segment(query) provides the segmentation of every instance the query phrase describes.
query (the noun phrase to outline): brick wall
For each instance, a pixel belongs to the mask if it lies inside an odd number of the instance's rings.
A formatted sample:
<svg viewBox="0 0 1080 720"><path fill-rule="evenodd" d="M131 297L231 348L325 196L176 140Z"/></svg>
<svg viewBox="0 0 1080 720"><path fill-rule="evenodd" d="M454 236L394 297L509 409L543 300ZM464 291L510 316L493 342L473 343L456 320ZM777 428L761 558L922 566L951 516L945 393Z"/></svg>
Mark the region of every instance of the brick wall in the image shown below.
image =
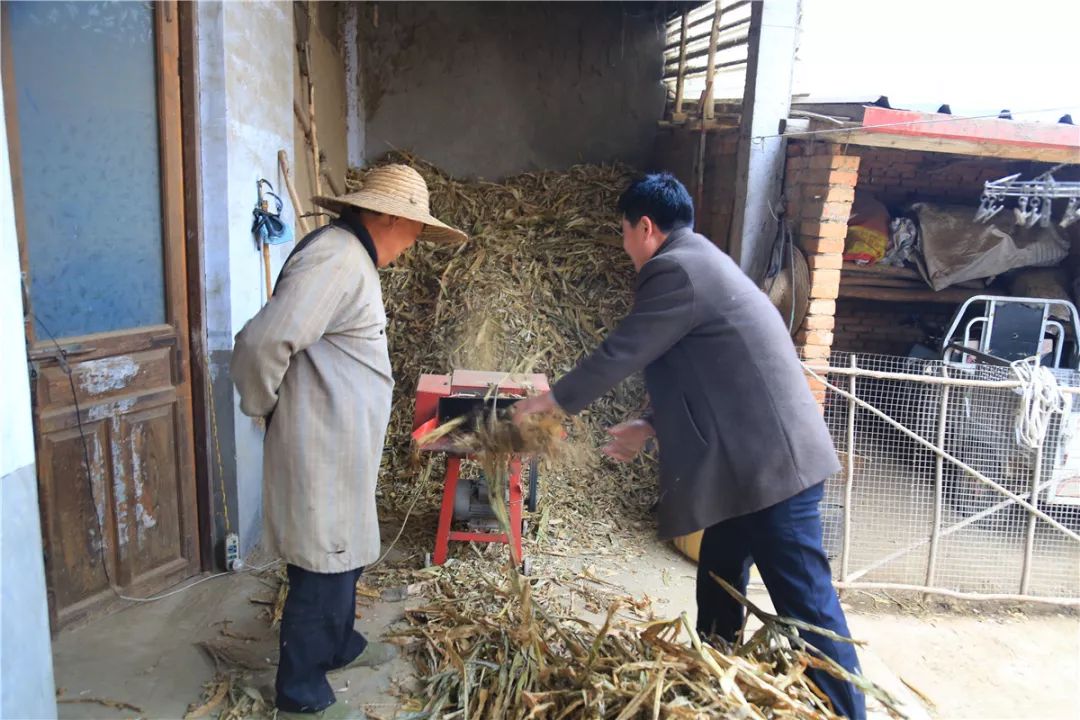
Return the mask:
<svg viewBox="0 0 1080 720"><path fill-rule="evenodd" d="M834 341L836 302L839 292L843 247L861 158L846 154L840 145L821 143L811 144L789 143L784 186L785 218L794 230L799 245L806 255L810 270L810 303L807 315L795 339L807 360L821 360L829 357ZM820 404L824 406L825 389L812 378L810 384Z"/></svg>
<svg viewBox="0 0 1080 720"><path fill-rule="evenodd" d="M956 306L951 304L886 302L846 299L839 299L836 304L833 349L861 353L895 355L905 355L914 344L926 341L927 329L943 328L951 319Z"/></svg>
<svg viewBox="0 0 1080 720"><path fill-rule="evenodd" d="M672 173L684 183L696 201L696 229L726 251L729 247L729 235L733 212L738 142L738 129L711 130L706 133L703 187L698 193L698 162L700 151L700 131L680 127L662 129L657 135L652 166L653 171L665 170Z"/></svg>
<svg viewBox="0 0 1080 720"><path fill-rule="evenodd" d="M1046 169L1031 163L989 158L974 158L917 151L853 146L848 152L860 158L858 185L860 191L869 191L887 205L898 207L921 200L973 205L978 204L985 183L1021 171L1025 177L1036 175Z"/></svg>

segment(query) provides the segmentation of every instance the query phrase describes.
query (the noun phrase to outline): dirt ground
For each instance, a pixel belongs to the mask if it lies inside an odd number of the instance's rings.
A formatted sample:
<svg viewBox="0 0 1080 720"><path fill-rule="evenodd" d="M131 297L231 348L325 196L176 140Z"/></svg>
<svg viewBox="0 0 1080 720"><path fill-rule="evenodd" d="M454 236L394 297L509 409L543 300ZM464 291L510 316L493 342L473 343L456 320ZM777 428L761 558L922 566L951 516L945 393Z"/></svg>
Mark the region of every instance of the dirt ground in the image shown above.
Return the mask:
<svg viewBox="0 0 1080 720"><path fill-rule="evenodd" d="M888 598L858 594L845 599L853 635L868 644L860 654L866 675L906 702L910 718L1078 718L1078 682L1080 678L1080 619L1074 614L1056 611L989 608L960 611L908 604ZM61 633L54 643L55 674L61 697L85 702L60 705L60 718L179 718L200 698L204 685L214 677L214 665L196 643L222 640L222 629L232 635L228 647L242 662L254 667L247 688L271 700L277 636L252 600L267 597L271 590L260 576L242 573L214 579L157 602L134 606L80 628ZM694 614L694 566L664 544L644 541L629 557L537 557L538 571L566 564L590 568L597 576L652 598L658 615ZM365 708L371 718L392 718L398 706L395 688L412 685L411 666L402 659L376 671L360 669L331 676L340 699ZM417 600L378 602L364 610L357 629L375 636L402 617L406 607ZM141 711L117 710L91 702L95 699L126 702ZM753 600L768 606L763 588L751 592ZM907 687L913 687L930 702L922 704ZM873 717L886 717L880 709Z"/></svg>

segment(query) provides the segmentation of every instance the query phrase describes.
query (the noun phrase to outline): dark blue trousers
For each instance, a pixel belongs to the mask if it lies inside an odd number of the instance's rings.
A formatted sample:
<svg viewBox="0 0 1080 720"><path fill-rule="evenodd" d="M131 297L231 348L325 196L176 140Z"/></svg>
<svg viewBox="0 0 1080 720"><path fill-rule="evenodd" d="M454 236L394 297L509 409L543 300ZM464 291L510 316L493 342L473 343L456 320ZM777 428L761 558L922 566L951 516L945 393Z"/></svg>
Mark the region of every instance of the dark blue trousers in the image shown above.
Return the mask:
<svg viewBox="0 0 1080 720"><path fill-rule="evenodd" d="M721 522L705 529L700 550L697 581L698 631L706 635L715 634L729 641L734 640L744 621L744 608L709 576L714 573L745 594L751 564L756 564L778 614L812 624L850 638L845 617L831 582L831 570L822 545L822 527L819 508L824 486L819 484L787 500L760 511ZM863 720L866 715L864 695L848 683L816 669L807 673L832 702L837 713L853 720ZM829 640L817 634L801 633L802 638L851 672L859 672L859 665L854 646Z"/></svg>
<svg viewBox="0 0 1080 720"><path fill-rule="evenodd" d="M356 588L362 569L332 574L316 573L288 564L289 589L284 608L280 631L280 657L276 681L276 704L278 709L288 712L319 712L335 702L335 696L326 677L326 672L345 666L359 655L366 646L366 639L354 629Z"/></svg>

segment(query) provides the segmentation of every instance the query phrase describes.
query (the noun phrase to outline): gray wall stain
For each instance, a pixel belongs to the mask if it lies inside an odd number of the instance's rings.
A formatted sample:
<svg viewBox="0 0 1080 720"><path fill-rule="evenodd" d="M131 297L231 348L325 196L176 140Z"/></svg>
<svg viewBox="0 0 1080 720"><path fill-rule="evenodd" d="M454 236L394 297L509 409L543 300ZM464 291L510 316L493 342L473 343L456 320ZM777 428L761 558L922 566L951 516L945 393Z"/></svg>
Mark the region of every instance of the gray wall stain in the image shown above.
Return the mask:
<svg viewBox="0 0 1080 720"><path fill-rule="evenodd" d="M535 169L562 169L576 163L622 160L641 167L649 159L657 120L663 115L665 92L662 83L663 22L650 5L630 3L442 3L380 3L376 29L370 6L362 8L359 38L368 159L375 158L392 149L410 150L456 175L495 178Z"/></svg>

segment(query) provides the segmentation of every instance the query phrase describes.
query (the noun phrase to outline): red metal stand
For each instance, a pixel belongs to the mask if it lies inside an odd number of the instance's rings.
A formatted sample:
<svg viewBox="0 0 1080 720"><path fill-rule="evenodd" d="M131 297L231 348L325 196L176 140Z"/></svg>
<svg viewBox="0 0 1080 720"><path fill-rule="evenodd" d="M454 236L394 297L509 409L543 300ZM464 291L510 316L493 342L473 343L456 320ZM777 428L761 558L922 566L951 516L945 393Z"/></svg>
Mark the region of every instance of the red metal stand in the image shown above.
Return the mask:
<svg viewBox="0 0 1080 720"><path fill-rule="evenodd" d="M512 458L510 463L509 492L510 540L501 532L467 531L451 531L456 490L460 477L460 467L462 460L472 458L455 455L448 457L444 482L444 490L436 539L434 555L432 560L435 565L442 565L447 559L450 541L493 542L511 544L515 563L520 564L522 560L522 514L523 496L521 483L522 465L521 459L517 457Z"/></svg>

